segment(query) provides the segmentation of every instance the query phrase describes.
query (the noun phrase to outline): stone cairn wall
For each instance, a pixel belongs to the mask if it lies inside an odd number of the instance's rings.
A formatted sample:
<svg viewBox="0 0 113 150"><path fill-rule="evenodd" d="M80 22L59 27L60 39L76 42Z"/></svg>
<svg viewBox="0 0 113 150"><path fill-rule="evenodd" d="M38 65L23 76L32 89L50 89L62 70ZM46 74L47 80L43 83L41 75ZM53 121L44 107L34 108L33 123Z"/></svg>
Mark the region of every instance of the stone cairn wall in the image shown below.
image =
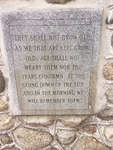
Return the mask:
<svg viewBox="0 0 113 150"><path fill-rule="evenodd" d="M96 7L97 6L105 8L105 13L103 35L103 41L101 53L102 54L100 63L99 82L98 88L100 88L100 93L101 95L96 103L95 108L98 112L94 115L90 116L22 116L18 117L10 116L9 107L8 103L10 100L8 96L8 83L7 70L1 55L0 53L0 115L0 150L113 150L113 0L77 0L65 4L62 6L78 6L82 5L83 6L87 6L87 5ZM0 8L7 9L11 7L17 8L18 7L22 9L25 7L40 7L47 6L51 7L56 4L48 4L43 0L0 0ZM59 1L62 3L67 2L64 0L48 0L49 3L51 2L58 3Z"/></svg>

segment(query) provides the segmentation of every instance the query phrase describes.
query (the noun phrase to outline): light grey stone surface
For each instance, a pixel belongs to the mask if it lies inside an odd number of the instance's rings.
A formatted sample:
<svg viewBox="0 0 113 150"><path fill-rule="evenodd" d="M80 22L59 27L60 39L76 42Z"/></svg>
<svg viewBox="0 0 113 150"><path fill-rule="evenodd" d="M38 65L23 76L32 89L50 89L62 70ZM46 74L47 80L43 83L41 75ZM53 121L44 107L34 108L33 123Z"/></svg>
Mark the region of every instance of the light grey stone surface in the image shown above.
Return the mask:
<svg viewBox="0 0 113 150"><path fill-rule="evenodd" d="M6 13L3 13L1 18L2 22L4 40L4 44L7 50L3 53L7 56L6 60L9 67L10 88L11 110L14 115L23 115L54 114L88 114L93 113L92 102L96 101L95 100L96 90L96 75L98 59L100 44L100 39L102 23L102 9L70 9L67 8L63 9L46 9L34 11L18 11Z"/></svg>

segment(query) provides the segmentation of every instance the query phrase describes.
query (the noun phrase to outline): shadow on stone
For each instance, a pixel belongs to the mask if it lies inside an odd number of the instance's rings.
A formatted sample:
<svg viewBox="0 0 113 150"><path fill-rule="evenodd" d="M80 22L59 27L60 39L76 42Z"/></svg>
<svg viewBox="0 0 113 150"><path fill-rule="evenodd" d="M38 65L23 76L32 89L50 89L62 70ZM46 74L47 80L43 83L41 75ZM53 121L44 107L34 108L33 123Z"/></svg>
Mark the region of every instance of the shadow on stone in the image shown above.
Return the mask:
<svg viewBox="0 0 113 150"><path fill-rule="evenodd" d="M68 3L66 2L70 1L72 0L45 0L49 3L53 3L62 4Z"/></svg>
<svg viewBox="0 0 113 150"><path fill-rule="evenodd" d="M5 79L4 79L2 71L0 71L0 93L2 93L5 89Z"/></svg>

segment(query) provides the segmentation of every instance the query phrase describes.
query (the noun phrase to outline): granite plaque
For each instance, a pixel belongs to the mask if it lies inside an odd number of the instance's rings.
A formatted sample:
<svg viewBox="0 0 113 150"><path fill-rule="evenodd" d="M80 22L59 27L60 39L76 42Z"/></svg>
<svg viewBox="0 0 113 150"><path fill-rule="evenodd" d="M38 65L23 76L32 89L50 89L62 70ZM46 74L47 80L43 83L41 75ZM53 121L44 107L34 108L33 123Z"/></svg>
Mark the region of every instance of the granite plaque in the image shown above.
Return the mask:
<svg viewBox="0 0 113 150"><path fill-rule="evenodd" d="M102 23L102 9L89 9L64 8L55 10L51 9L36 10L24 11L18 11L3 13L1 19L3 38L4 51L3 52L9 70L10 86L9 90L10 94L10 101L11 99L10 108L13 115L58 115L89 114L93 113L93 108L92 106L95 100L96 92L96 87L97 69L100 46L101 33Z"/></svg>

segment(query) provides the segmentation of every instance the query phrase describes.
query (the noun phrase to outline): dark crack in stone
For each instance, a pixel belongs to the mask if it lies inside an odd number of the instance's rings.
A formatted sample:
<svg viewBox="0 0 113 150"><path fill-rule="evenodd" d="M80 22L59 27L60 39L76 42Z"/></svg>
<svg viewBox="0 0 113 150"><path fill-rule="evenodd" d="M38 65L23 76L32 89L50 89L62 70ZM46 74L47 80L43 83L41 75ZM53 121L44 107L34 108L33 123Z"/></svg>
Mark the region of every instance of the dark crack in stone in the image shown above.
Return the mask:
<svg viewBox="0 0 113 150"><path fill-rule="evenodd" d="M2 93L5 89L5 80L3 76L3 74L0 70L0 93Z"/></svg>
<svg viewBox="0 0 113 150"><path fill-rule="evenodd" d="M72 1L70 0L45 0L49 3L56 3L63 4L69 2L67 1Z"/></svg>

